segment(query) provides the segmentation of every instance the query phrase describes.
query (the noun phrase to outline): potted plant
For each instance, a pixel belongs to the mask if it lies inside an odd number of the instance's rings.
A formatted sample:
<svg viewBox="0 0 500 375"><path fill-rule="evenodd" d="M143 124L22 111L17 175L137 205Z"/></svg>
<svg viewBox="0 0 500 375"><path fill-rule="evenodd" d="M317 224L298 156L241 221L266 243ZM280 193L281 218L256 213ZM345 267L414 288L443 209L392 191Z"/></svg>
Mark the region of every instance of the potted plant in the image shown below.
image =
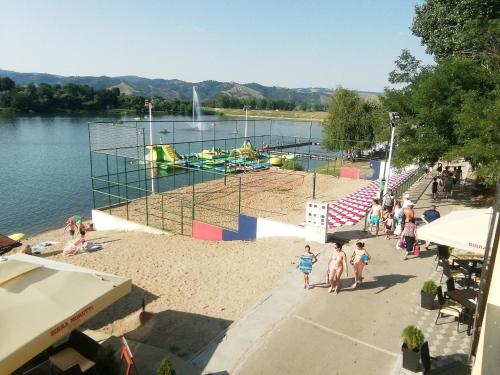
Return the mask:
<svg viewBox="0 0 500 375"><path fill-rule="evenodd" d="M173 369L171 364L168 358L164 358L160 365L160 366L157 371L157 375L175 375L175 370Z"/></svg>
<svg viewBox="0 0 500 375"><path fill-rule="evenodd" d="M94 370L96 374L115 374L119 371L118 363L115 356L115 352L110 345L104 345L106 346L101 346L97 353L95 361L96 365Z"/></svg>
<svg viewBox="0 0 500 375"><path fill-rule="evenodd" d="M423 285L421 291L421 307L427 309L432 310L433 308L434 301L437 293L437 284L432 280L427 280Z"/></svg>
<svg viewBox="0 0 500 375"><path fill-rule="evenodd" d="M422 331L414 326L410 325L405 327L402 333L403 343L402 348L403 364L403 368L414 372L418 372L419 368L420 358L420 349L425 339Z"/></svg>

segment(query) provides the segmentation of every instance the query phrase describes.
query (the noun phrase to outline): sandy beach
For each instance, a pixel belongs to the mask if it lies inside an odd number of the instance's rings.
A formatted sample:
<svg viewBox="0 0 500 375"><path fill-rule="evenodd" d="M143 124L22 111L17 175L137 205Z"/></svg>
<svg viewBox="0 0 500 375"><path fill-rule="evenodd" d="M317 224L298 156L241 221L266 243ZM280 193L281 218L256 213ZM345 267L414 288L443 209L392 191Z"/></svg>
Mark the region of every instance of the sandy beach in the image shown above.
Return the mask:
<svg viewBox="0 0 500 375"><path fill-rule="evenodd" d="M134 286L132 293L122 299L87 323L86 327L117 335L124 334L132 339L166 349L182 357L194 354L257 302L266 296L284 276L295 269L297 260L303 249L304 241L299 239L279 238L255 241L210 242L196 240L188 236L167 234L163 235L153 235L144 233L92 231L87 234L87 240L105 245L100 251L67 257L60 253L69 236L62 231L62 229L47 232L25 239L23 243L35 244L45 241L59 241L59 244L51 246L40 256L122 276L131 277ZM301 172L289 173L284 177L270 172L262 174L256 173L245 175L247 179L242 196L242 212L285 222L299 224L304 221L305 201L312 198L312 175ZM331 201L344 196L370 182L317 175L317 200ZM274 188L265 188L264 181L274 181ZM143 300L146 305L146 313L140 313Z"/></svg>

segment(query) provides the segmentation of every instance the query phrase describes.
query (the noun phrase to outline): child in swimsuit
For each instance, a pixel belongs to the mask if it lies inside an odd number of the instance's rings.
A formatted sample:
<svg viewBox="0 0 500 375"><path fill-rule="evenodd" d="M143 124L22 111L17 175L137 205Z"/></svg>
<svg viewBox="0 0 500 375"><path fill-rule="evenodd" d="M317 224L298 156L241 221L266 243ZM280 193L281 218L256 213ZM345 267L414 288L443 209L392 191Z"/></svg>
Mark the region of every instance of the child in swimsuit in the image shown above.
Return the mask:
<svg viewBox="0 0 500 375"><path fill-rule="evenodd" d="M70 217L69 217L66 222L66 227L65 225L64 231L69 228L69 233L72 238L73 238L77 230L79 231L81 226L82 220L81 216L75 215Z"/></svg>
<svg viewBox="0 0 500 375"><path fill-rule="evenodd" d="M346 276L348 276L348 271L346 261L346 255L344 251L342 251L342 245L335 243L333 252L330 260L328 264L329 277L329 281L330 285L329 292L333 292L337 295L341 287L341 278L344 268L346 272Z"/></svg>
<svg viewBox="0 0 500 375"><path fill-rule="evenodd" d="M364 268L368 263L370 257L368 253L363 246L365 246L363 242L356 242L356 248L353 253L351 259L351 264L353 265L355 276L355 282L353 286L355 288L358 284L362 282L363 278L363 272Z"/></svg>
<svg viewBox="0 0 500 375"><path fill-rule="evenodd" d="M304 275L304 289L308 289L310 288L309 281L309 275L312 270L312 265L317 262L317 257L311 252L310 247L309 245L306 245L304 254L300 257L299 269Z"/></svg>
<svg viewBox="0 0 500 375"><path fill-rule="evenodd" d="M385 237L386 239L390 239L390 235L392 234L393 222L394 224L393 214L391 213L389 213L384 221L384 229Z"/></svg>

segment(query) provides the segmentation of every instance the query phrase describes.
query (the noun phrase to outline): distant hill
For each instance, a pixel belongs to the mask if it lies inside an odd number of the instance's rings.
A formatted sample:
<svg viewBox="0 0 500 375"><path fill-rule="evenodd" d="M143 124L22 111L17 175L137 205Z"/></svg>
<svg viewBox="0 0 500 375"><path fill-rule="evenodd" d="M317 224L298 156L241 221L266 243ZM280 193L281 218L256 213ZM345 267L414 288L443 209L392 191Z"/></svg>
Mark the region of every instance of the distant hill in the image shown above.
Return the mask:
<svg viewBox="0 0 500 375"><path fill-rule="evenodd" d="M174 79L170 80L162 79L151 79L134 76L124 76L114 77L102 76L98 77L88 76L63 76L44 73L22 73L0 69L0 76L8 77L15 81L17 85L23 86L32 83L65 84L72 83L89 85L96 89L111 88L115 87L119 88L121 93L128 95L138 95L146 97L157 96L168 98L177 98L183 100L192 100L192 86L196 86L199 97L201 101L213 99L222 94L228 95L240 98L251 97L259 99L281 99L298 103L316 103L324 105L328 104L333 90L326 88L288 88L272 86L264 86L257 83L240 84L235 82L222 82L210 80L194 83ZM370 100L376 100L382 93L357 91L359 95Z"/></svg>

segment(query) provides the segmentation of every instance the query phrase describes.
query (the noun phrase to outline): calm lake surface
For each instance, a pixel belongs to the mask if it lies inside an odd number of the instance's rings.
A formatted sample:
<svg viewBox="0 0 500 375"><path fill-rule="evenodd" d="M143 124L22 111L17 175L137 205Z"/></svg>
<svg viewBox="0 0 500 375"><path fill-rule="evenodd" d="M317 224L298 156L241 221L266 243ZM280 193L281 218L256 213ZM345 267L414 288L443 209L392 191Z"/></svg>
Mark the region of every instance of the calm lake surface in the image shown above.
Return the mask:
<svg viewBox="0 0 500 375"><path fill-rule="evenodd" d="M67 217L78 214L88 219L93 206L90 177L90 168L88 122L101 121L134 120L130 117L118 116L58 116L42 117L32 116L20 117L0 116L0 233L7 235L17 232L22 232L31 235L42 231L59 227L63 228ZM203 120L215 122L216 126L206 126L206 130L200 131L193 128L190 119L186 117L164 116L153 120L172 121L182 121L175 123L175 142L229 138L234 137L235 133L244 136L245 120L217 122L229 119L212 116L204 116ZM284 120L272 120L272 124L248 120L247 127L248 137L254 134L268 134L270 126L273 135L279 135L308 138L310 133L313 138L322 138L320 123L299 122ZM153 142L171 142L173 122L155 123L153 125ZM169 133L160 133L166 129Z"/></svg>

